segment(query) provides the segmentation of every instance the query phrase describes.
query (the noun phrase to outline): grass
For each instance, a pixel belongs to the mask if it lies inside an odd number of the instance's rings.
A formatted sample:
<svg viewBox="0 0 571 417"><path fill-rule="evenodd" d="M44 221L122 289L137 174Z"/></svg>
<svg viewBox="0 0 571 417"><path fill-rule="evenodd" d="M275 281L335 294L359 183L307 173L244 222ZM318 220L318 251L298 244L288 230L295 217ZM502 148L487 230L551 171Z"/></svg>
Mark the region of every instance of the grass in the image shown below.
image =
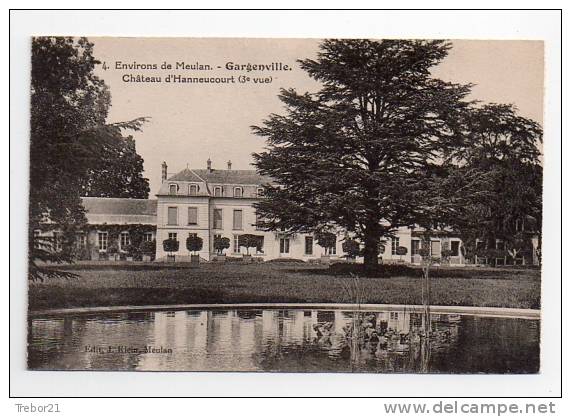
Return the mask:
<svg viewBox="0 0 571 417"><path fill-rule="evenodd" d="M95 306L170 304L201 303L243 303L266 302L286 303L351 302L347 295L346 289L351 279L347 267L343 270L316 265L289 263L267 264L203 264L197 268L155 265L151 268L136 264L126 265L75 265L70 268L79 278L67 279L53 279L43 282L29 283L29 306L30 310ZM438 268L433 271L432 288L432 305L488 306L538 309L540 305L540 273L539 269L481 268ZM366 303L421 304L421 287L417 269L400 270L403 275L381 278L361 278Z"/></svg>

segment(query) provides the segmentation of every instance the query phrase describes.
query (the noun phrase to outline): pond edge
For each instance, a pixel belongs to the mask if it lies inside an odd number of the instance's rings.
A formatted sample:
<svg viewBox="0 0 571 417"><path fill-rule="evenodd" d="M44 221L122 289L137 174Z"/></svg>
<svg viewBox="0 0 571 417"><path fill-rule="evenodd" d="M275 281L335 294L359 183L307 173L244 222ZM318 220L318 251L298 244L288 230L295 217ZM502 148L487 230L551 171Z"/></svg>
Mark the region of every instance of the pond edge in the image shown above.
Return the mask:
<svg viewBox="0 0 571 417"><path fill-rule="evenodd" d="M229 309L233 310L240 309L292 309L325 310L369 311L373 312L382 311L397 311L422 312L424 307L420 305L374 304L326 303L242 303L238 304L184 304L123 306L87 307L61 309L33 310L28 312L28 318L37 318L47 316L107 313L147 311L164 311L210 309ZM450 306L438 306L430 306L431 314L454 314L487 317L515 318L535 320L539 320L541 316L541 311L537 309L523 309L496 307Z"/></svg>

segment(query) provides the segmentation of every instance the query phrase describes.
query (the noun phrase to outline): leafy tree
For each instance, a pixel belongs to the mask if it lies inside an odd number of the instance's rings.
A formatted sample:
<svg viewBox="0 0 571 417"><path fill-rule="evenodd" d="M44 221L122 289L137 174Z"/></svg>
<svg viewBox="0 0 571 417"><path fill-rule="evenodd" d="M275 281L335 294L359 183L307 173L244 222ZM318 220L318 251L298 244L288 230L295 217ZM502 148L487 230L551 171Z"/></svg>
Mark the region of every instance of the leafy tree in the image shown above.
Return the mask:
<svg viewBox="0 0 571 417"><path fill-rule="evenodd" d="M68 243L74 240L76 232L84 227L86 220L80 197L90 172L102 159L102 150L115 145L122 130L140 130L144 118L122 123L110 124L105 123L110 105L110 96L107 86L93 72L98 61L93 57L93 45L85 38L53 37L37 37L32 39L31 68L30 184L29 205L29 276L32 280L55 276L70 276L65 273L44 268L38 262L62 263L73 261L72 245L64 245L64 250L56 252L48 250L47 238L34 237L34 232L43 228L46 223L57 225L64 235L63 240Z"/></svg>
<svg viewBox="0 0 571 417"><path fill-rule="evenodd" d="M299 94L291 89L281 91L279 98L285 105L286 115L271 114L262 126L253 126L254 133L267 139L267 150L254 155L256 167L260 173L272 177L278 184L265 186L264 193L267 198L257 204L257 209L264 219L264 226L270 230L287 230L311 233L336 226L353 233L364 245L364 261L368 270L375 270L381 240L401 225L409 225L413 206L407 198L412 178L429 164L441 161L443 152L456 145L462 132L462 116L469 103L465 101L471 86L445 82L431 76L431 70L447 56L450 44L444 41L388 40L327 40L322 43L316 60L308 59L299 61L301 66L312 77L323 84L316 94Z"/></svg>
<svg viewBox="0 0 571 417"><path fill-rule="evenodd" d="M343 241L342 246L343 252L345 252L347 257L351 259L355 258L361 254L361 250L359 242L353 239L347 239Z"/></svg>
<svg viewBox="0 0 571 417"><path fill-rule="evenodd" d="M222 255L224 250L229 248L230 246L230 239L226 237L222 237L218 236L214 238L213 246L216 251L217 251L218 255Z"/></svg>
<svg viewBox="0 0 571 417"><path fill-rule="evenodd" d="M191 233L186 240L186 246L188 251L196 253L197 252L203 249L203 239L196 235L192 234Z"/></svg>
<svg viewBox="0 0 571 417"><path fill-rule="evenodd" d="M179 248L179 241L175 239L170 238L163 240L163 248L165 252L169 252L169 256L173 256L172 253L174 252L178 252Z"/></svg>
<svg viewBox="0 0 571 417"><path fill-rule="evenodd" d="M156 253L156 242L155 240L151 240L149 241L141 241L140 246L140 252L144 255L154 257Z"/></svg>
<svg viewBox="0 0 571 417"><path fill-rule="evenodd" d="M331 248L335 247L337 241L337 237L335 233L324 231L320 231L315 234L316 242L319 246L325 249L325 255L329 255L331 252Z"/></svg>
<svg viewBox="0 0 571 417"><path fill-rule="evenodd" d="M142 176L144 160L137 154L135 143L131 135L125 138L118 132L114 132L115 140L110 143L105 143L100 151L100 157L95 162L94 166L89 169L87 176L82 186L82 196L96 197L135 198L144 199L148 198L150 188L148 179Z"/></svg>
<svg viewBox="0 0 571 417"><path fill-rule="evenodd" d="M244 234L239 236L238 241L240 247L245 247L249 256L249 248L256 248L260 252L262 248L263 237L258 235L250 234Z"/></svg>
<svg viewBox="0 0 571 417"><path fill-rule="evenodd" d="M466 132L462 146L456 148L453 157L457 162L460 170L477 172L486 177L486 181L481 183L482 187L474 189L485 197L471 203L465 211L466 217L457 224L463 235L463 240L495 241L495 238L510 241L520 234L516 224L526 224L526 231L541 233L542 205L542 171L539 146L542 140L542 130L537 122L517 115L517 109L510 105L490 104L471 109L466 120Z"/></svg>

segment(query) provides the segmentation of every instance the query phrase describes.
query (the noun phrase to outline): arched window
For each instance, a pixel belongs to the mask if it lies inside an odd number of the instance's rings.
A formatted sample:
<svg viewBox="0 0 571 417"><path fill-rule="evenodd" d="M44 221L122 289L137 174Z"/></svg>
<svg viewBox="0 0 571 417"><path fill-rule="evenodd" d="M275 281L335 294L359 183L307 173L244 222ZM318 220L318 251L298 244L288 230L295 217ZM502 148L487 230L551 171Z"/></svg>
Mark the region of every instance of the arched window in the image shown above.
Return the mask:
<svg viewBox="0 0 571 417"><path fill-rule="evenodd" d="M192 196L196 196L198 193L199 189L198 185L194 184L190 184L188 190L188 194Z"/></svg>
<svg viewBox="0 0 571 417"><path fill-rule="evenodd" d="M235 198L239 198L243 197L243 191L242 187L234 187L234 196Z"/></svg>

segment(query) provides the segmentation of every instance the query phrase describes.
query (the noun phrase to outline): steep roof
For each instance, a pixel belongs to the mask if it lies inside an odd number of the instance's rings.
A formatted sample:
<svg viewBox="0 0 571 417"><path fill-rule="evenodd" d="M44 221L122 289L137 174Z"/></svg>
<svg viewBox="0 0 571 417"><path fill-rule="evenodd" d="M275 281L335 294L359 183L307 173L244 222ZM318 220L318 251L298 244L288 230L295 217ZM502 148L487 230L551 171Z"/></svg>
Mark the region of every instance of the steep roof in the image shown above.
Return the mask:
<svg viewBox="0 0 571 417"><path fill-rule="evenodd" d="M269 177L263 176L259 174L254 170L218 170L214 169L210 170L204 169L194 169L192 170L187 168L168 178L168 181L190 181L188 182L204 181L210 184L227 184L250 185L257 185L271 183L273 180Z"/></svg>
<svg viewBox="0 0 571 417"><path fill-rule="evenodd" d="M82 202L85 209L88 222L92 224L100 224L104 223L113 224L137 223L144 224L156 224L157 220L157 200L142 199L120 198L88 197L82 197Z"/></svg>

